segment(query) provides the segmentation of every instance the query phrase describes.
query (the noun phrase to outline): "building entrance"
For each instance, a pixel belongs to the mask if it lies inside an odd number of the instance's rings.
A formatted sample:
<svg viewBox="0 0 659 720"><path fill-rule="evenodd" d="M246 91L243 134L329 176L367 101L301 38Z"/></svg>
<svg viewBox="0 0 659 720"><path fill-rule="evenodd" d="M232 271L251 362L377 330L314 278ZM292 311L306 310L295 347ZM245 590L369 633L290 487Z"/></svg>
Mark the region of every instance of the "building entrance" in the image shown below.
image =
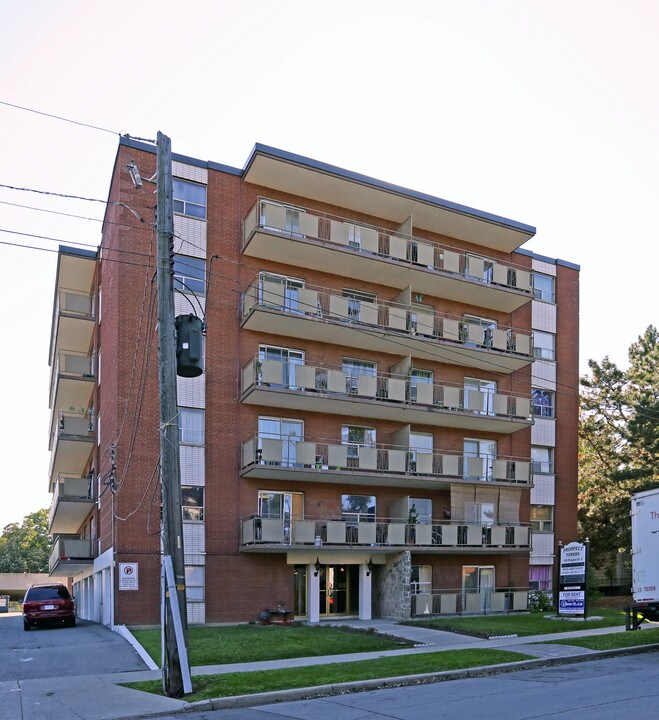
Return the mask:
<svg viewBox="0 0 659 720"><path fill-rule="evenodd" d="M359 568L355 565L328 565L321 568L319 573L320 595L319 611L321 616L329 616L359 614Z"/></svg>

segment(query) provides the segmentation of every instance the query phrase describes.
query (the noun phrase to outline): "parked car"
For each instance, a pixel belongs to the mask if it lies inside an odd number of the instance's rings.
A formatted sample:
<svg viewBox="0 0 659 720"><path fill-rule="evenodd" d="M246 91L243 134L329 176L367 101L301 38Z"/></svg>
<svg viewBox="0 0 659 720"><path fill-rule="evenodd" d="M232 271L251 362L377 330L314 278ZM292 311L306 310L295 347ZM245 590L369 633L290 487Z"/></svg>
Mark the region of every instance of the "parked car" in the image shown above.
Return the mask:
<svg viewBox="0 0 659 720"><path fill-rule="evenodd" d="M74 600L65 584L58 583L34 585L27 590L23 603L22 608L24 630L29 631L31 626L35 626L41 623L45 624L62 623L66 626L73 627L76 621Z"/></svg>

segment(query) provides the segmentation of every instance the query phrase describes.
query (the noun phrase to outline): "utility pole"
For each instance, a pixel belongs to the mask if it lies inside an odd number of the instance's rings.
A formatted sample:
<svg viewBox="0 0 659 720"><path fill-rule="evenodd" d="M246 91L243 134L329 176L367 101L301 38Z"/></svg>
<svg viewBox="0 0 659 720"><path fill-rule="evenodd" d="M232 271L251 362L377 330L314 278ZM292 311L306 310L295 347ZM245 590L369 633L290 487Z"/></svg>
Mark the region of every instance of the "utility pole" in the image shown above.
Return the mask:
<svg viewBox="0 0 659 720"><path fill-rule="evenodd" d="M160 467L162 500L163 596L162 601L163 689L168 697L178 697L191 690L187 657L187 628L184 553L180 490L179 436L177 407L176 364L176 346L173 289L173 211L171 157L171 140L158 131L157 140L157 264L160 409Z"/></svg>

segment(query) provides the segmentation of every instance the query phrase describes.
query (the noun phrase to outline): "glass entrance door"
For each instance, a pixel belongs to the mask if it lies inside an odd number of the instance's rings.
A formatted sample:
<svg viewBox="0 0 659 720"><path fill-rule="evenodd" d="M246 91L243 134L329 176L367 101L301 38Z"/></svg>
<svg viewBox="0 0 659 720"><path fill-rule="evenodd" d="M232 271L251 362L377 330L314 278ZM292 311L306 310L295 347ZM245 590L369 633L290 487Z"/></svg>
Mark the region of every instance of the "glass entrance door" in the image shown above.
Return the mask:
<svg viewBox="0 0 659 720"><path fill-rule="evenodd" d="M358 589L359 585L358 576L358 566L354 565L322 566L319 573L320 587L320 616L346 615L358 613Z"/></svg>
<svg viewBox="0 0 659 720"><path fill-rule="evenodd" d="M475 594L479 594L479 604L481 612L489 609L491 596L495 589L495 571L494 567L464 566L462 570L462 587L464 599L463 605L469 606L466 596Z"/></svg>

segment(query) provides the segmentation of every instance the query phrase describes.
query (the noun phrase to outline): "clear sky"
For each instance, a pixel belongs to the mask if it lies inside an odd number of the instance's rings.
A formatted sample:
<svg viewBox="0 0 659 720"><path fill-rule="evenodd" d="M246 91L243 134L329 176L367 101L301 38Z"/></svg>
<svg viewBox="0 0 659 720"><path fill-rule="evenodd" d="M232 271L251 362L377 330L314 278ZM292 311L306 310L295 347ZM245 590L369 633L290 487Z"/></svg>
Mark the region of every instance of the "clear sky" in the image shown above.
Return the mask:
<svg viewBox="0 0 659 720"><path fill-rule="evenodd" d="M106 198L119 132L153 139L159 129L171 138L173 151L241 168L256 141L533 225L538 233L525 247L543 255L565 259L581 265L581 367L606 355L625 366L627 348L657 317L655 296L658 244L659 4L651 0L404 0L254 0L250 2L157 0L94 2L78 0L5 0L0 6L0 100L109 129L116 134L81 127L0 104L0 184L101 199ZM57 215L42 209L101 219L104 205L0 188L0 316L4 330L0 367L0 387L4 410L0 415L0 528L48 504L49 369L48 357L57 242L28 236L37 235L96 246L100 241L100 223Z"/></svg>

